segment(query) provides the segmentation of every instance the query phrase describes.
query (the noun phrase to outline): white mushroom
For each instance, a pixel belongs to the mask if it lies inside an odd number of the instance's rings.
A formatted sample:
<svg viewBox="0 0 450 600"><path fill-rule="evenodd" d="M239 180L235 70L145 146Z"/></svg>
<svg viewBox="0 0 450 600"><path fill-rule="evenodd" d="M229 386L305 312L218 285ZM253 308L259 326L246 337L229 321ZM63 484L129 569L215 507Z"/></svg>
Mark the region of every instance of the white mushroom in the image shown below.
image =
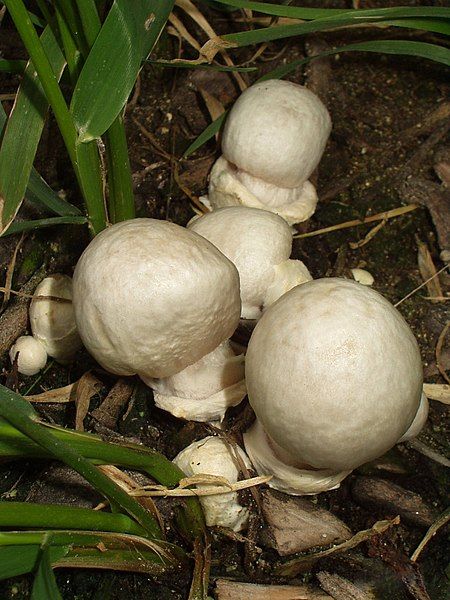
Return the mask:
<svg viewBox="0 0 450 600"><path fill-rule="evenodd" d="M175 416L184 419L205 422L216 422L222 420L228 407L238 405L246 395L244 368L244 355L236 356L227 340L210 353L178 373L169 377L160 379L142 378L146 384L154 389L154 399L156 406L169 412Z"/></svg>
<svg viewBox="0 0 450 600"><path fill-rule="evenodd" d="M12 364L17 359L17 364L18 372L24 375L29 376L37 374L46 364L47 360L47 353L43 345L38 340L31 336L21 336L16 341L10 350L9 356Z"/></svg>
<svg viewBox="0 0 450 600"><path fill-rule="evenodd" d="M291 229L284 219L268 211L240 206L219 209L192 220L187 227L206 238L234 263L239 272L242 307L241 317L247 319L258 319L264 309L293 287L312 279L305 265L300 260L289 260L292 248L292 234Z"/></svg>
<svg viewBox="0 0 450 600"><path fill-rule="evenodd" d="M217 394L221 390L211 385L221 371L225 387L235 383L235 367L227 364L233 362L228 355L216 370L216 361L203 360L198 366L194 364L213 351L234 332L240 317L239 275L233 264L209 242L199 235L184 228L165 221L150 219L134 219L113 226L99 234L90 244L79 260L74 275L74 309L79 332L86 347L104 368L119 375L137 375L158 388L158 393L178 396L177 403L190 399L197 383L201 393ZM173 380L156 383L154 379L169 378L179 372L179 377ZM206 364L213 370L211 374L204 373ZM186 373L180 372L193 365ZM201 376L206 378L201 384Z"/></svg>
<svg viewBox="0 0 450 600"><path fill-rule="evenodd" d="M222 140L222 155L214 165L210 176L209 200L213 208L236 205L243 205L265 209L280 215L290 224L306 220L313 214L317 201L317 195L314 187L308 180L321 159L331 128L331 121L327 109L316 95L306 88L290 82L278 80L269 80L252 85L238 98L227 119Z"/></svg>
<svg viewBox="0 0 450 600"><path fill-rule="evenodd" d="M238 482L239 471L236 465L236 459L233 457L231 447L218 437L210 436L191 444L177 455L173 462L189 477L199 474L213 475L223 477L231 484ZM200 500L205 516L207 526L220 526L229 528L236 532L240 531L246 527L248 519L248 509L240 505L237 492L207 496L201 496ZM245 464L247 468L251 468L250 460L239 447L238 452L241 459ZM206 489L212 485L217 487L218 483L196 485L197 489Z"/></svg>
<svg viewBox="0 0 450 600"><path fill-rule="evenodd" d="M259 473L276 475L268 484L293 494L310 494L334 488L353 469L380 456L401 440L405 433L417 433L426 416L426 404L420 405L422 390L422 369L419 348L412 332L398 311L384 298L372 289L344 279L331 278L315 280L291 290L266 311L253 332L246 357L246 380L249 398L258 420L244 437L246 451Z"/></svg>
<svg viewBox="0 0 450 600"><path fill-rule="evenodd" d="M368 286L372 286L374 282L374 278L370 272L364 269L360 268L352 268L351 271L353 278L360 284Z"/></svg>
<svg viewBox="0 0 450 600"><path fill-rule="evenodd" d="M29 312L31 328L34 338L38 339L45 348L48 355L63 363L71 360L82 345L76 326L72 302L72 279L66 275L56 274L46 278L37 286L31 303ZM61 298L69 302L59 302L48 297Z"/></svg>

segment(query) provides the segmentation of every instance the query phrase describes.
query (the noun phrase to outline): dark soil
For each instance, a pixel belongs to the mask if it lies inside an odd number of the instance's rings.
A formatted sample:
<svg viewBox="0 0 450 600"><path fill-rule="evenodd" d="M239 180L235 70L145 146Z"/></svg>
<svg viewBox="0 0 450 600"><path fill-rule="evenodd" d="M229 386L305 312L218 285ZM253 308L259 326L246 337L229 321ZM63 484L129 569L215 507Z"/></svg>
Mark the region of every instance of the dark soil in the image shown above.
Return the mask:
<svg viewBox="0 0 450 600"><path fill-rule="evenodd" d="M448 129L428 120L431 113L450 100L448 69L424 60L367 54L342 54L327 60L324 70L314 66L291 75L292 82L313 84L328 106L333 119L333 131L318 172L318 192L322 200L315 215L299 229L305 232L402 206L401 188L406 179L414 175L438 183L433 167L436 153L449 146ZM126 114L138 215L166 219L184 225L194 215L186 190L195 197L207 191L207 174L219 151L213 140L187 161L177 159L211 120L198 89L202 87L227 106L239 95L231 75L211 71L166 69L147 64L140 75L140 85ZM435 228L428 212L423 207L388 221L368 243L353 250L348 243L361 241L374 224L295 241L292 256L304 260L314 278L333 275L350 277L350 268L365 267L375 278L374 287L395 303L423 282L417 264L417 240L427 244L438 270L441 266ZM286 583L304 580L317 584L316 571L336 572L352 582L365 581L376 588L376 598L391 600L428 597L443 600L450 593L444 531L433 538L414 569L408 561L427 529L402 520L399 526L349 552L322 560L307 572ZM366 465L346 479L339 489L319 496L317 502L343 520L355 533L397 513L380 505L365 506L356 502L351 488L360 477L370 475L390 481L418 494L436 515L445 510L448 493L448 477L445 467L404 444L373 464ZM187 599L188 578L155 581L149 576L119 573L59 570L56 577L64 599ZM155 448L171 458L185 445L205 434L204 426L184 423L154 408L151 391L136 382L133 408L117 427L118 433ZM3 499L23 500L39 496L40 501L95 505L97 499L79 487L79 481L70 486L67 473L49 483L49 463L21 461L0 466L0 491ZM19 251L12 288L17 289L43 264L48 272L70 272L89 238L76 227L28 234ZM219 575L242 581L275 583L271 568L280 560L275 552L259 545L256 531L254 538L258 551L221 533L213 534L212 584ZM435 348L449 315L446 302L430 303L425 287L398 306L419 340L427 382L445 383L437 370ZM399 37L398 31L364 29L271 43L256 64L262 73L306 54L309 44L343 45L357 39ZM46 126L39 153L38 167L55 189L64 189L72 203L80 200L53 122ZM42 377L20 378L17 383L20 393L34 393L68 384L96 365L87 354L81 353L76 363L65 369L53 362ZM441 454L448 454L446 406L432 400L429 421L419 440ZM74 408L69 405L39 405L43 418L73 428ZM0 583L0 599L29 598L30 577ZM5 58L20 58L22 50L9 22L4 21L0 48ZM233 31L242 26L227 12L202 9L217 32ZM178 41L165 32L154 54L169 59L177 55ZM18 238L7 238L0 245L2 282ZM115 382L113 377L96 369L105 389L91 403L91 413ZM326 2L302 2L302 6L347 7L352 3L338 0ZM250 59L254 48L230 53L236 65ZM19 80L5 76L0 93L13 93ZM207 41L182 12L177 12L195 37ZM361 8L395 5L391 2L360 1ZM432 36L412 31L402 36L433 42ZM15 385L5 358L2 382ZM449 2L418 2L411 0L400 4L450 6ZM237 422L245 406L233 411L229 424ZM444 345L441 364L449 368L449 354ZM448 290L449 277L444 272L440 277L442 288ZM84 426L93 431L97 423L88 416ZM182 57L197 57L186 45ZM36 210L26 205L22 214L34 215ZM258 76L252 73L243 75L249 83ZM101 430L107 438L113 433Z"/></svg>

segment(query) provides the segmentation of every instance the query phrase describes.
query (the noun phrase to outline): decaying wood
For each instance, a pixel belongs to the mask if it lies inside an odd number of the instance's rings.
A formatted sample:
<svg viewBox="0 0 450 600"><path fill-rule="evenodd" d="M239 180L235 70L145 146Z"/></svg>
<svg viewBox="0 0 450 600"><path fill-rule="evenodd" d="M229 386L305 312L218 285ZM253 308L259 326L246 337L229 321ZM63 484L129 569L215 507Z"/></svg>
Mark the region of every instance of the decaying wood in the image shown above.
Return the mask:
<svg viewBox="0 0 450 600"><path fill-rule="evenodd" d="M0 357L7 353L17 338L25 333L28 325L28 307L31 300L27 297L19 297L9 305L0 317ZM45 269L41 268L36 272L20 290L25 294L32 294L39 283L45 277L46 273Z"/></svg>
<svg viewBox="0 0 450 600"><path fill-rule="evenodd" d="M306 584L293 586L281 585L264 585L243 583L219 578L216 582L216 594L217 600L328 600L332 597L315 587Z"/></svg>
<svg viewBox="0 0 450 600"><path fill-rule="evenodd" d="M450 191L432 181L417 177L410 177L400 188L399 192L401 197L407 202L411 204L419 204L425 206L429 211L436 230L439 246L441 250L441 259L445 262L450 261Z"/></svg>
<svg viewBox="0 0 450 600"><path fill-rule="evenodd" d="M114 385L104 400L98 408L92 411L92 416L101 424L110 429L114 429L121 413L123 409L129 401L133 392L134 386L131 380L119 379Z"/></svg>
<svg viewBox="0 0 450 600"><path fill-rule="evenodd" d="M327 510L317 507L308 499L287 496L273 491L264 491L262 495L262 510L267 526L264 537L266 542L278 552L281 556L285 556L310 549L319 546L326 546L333 543L339 543L351 538L352 532L344 523Z"/></svg>
<svg viewBox="0 0 450 600"><path fill-rule="evenodd" d="M428 527L432 524L436 517L434 509L430 508L419 495L409 490L407 490L389 481L378 478L365 476L357 478L352 487L352 494L357 502L367 507L379 509L386 514L396 514L400 515L401 519L413 525L421 527Z"/></svg>
<svg viewBox="0 0 450 600"><path fill-rule="evenodd" d="M322 588L331 595L334 600L374 600L374 594L362 590L346 579L337 574L333 574L323 571L316 574Z"/></svg>

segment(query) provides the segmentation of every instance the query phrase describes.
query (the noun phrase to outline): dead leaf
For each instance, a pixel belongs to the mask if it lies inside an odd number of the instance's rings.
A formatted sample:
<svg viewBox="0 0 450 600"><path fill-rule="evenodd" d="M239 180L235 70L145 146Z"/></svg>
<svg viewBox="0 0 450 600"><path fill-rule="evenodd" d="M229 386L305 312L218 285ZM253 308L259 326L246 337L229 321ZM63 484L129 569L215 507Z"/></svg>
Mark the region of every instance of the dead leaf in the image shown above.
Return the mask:
<svg viewBox="0 0 450 600"><path fill-rule="evenodd" d="M443 296L443 292L437 274L437 270L435 266L429 250L427 244L423 242L417 237L416 238L418 249L418 266L423 282L427 281L426 285L429 295L432 297L431 302L435 303L440 301L432 298L438 298Z"/></svg>
<svg viewBox="0 0 450 600"><path fill-rule="evenodd" d="M45 391L39 394L26 396L24 397L29 401L35 403L66 403L71 402L76 400L76 390L78 383L78 381L63 387Z"/></svg>
<svg viewBox="0 0 450 600"><path fill-rule="evenodd" d="M103 385L91 372L86 372L80 379L77 384L76 389L75 403L76 407L75 429L83 432L84 428L83 422L88 412L91 398L99 392Z"/></svg>

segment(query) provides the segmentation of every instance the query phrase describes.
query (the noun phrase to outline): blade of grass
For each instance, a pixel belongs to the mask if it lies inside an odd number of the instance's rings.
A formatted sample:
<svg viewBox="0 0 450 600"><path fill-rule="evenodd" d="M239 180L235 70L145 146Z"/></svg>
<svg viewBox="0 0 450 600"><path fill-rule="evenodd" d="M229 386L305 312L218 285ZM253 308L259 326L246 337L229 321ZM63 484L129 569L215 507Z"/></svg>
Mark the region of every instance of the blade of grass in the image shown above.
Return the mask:
<svg viewBox="0 0 450 600"><path fill-rule="evenodd" d="M33 167L25 194L28 201L43 207L62 217L77 216L82 216L81 212L78 208L62 198L54 191L50 187ZM84 216L84 222L88 222Z"/></svg>
<svg viewBox="0 0 450 600"><path fill-rule="evenodd" d="M26 67L26 61L22 60L12 60L0 59L0 72L6 72L19 74L23 73Z"/></svg>
<svg viewBox="0 0 450 600"><path fill-rule="evenodd" d="M36 504L27 502L10 502L0 501L0 527L19 528L71 529L83 529L93 531L102 531L131 534L141 536L146 535L146 530L126 515L117 513L109 513L90 509L57 505Z"/></svg>
<svg viewBox="0 0 450 600"><path fill-rule="evenodd" d="M356 20L370 18L405 18L421 16L440 17L446 17L450 18L450 8L440 7L431 7L427 6L421 7L395 7L372 9L360 9L356 10L348 9L333 9L309 8L259 2L253 2L245 0L216 0L217 2L238 8L243 8L270 15L276 16L309 20L347 15L352 15Z"/></svg>
<svg viewBox="0 0 450 600"><path fill-rule="evenodd" d="M123 117L119 114L104 134L108 175L108 207L109 219L113 223L134 218L135 213L133 187L131 169ZM101 30L101 22L95 4L92 0L83 0L77 4L83 24L84 33L88 47L92 48Z"/></svg>
<svg viewBox="0 0 450 600"><path fill-rule="evenodd" d="M23 81L18 90L13 108L7 121L0 150L0 231L4 231L14 218L20 208L30 176L33 163L43 128L48 104L37 76L33 64L29 62L25 71ZM42 46L49 57L52 70L56 73L55 80L61 76L65 65L65 60L53 35L51 29L47 26L41 37Z"/></svg>
<svg viewBox="0 0 450 600"><path fill-rule="evenodd" d="M358 43L340 47L334 49L315 56L306 57L281 66L271 71L258 79L255 83L271 79L277 79L282 78L294 71L301 66L315 59L345 52L369 52L417 56L450 65L450 50L437 45L420 42L397 40L377 40L373 41ZM217 134L221 127L226 117L228 111L208 125L204 130L191 144L184 153L184 158L187 158Z"/></svg>
<svg viewBox="0 0 450 600"><path fill-rule="evenodd" d="M113 503L119 506L139 523L153 539L162 537L162 533L156 520L137 502L87 460L47 429L37 422L35 412L31 405L19 395L0 385L0 416L33 441L52 456L71 467L81 475L100 493Z"/></svg>
<svg viewBox="0 0 450 600"><path fill-rule="evenodd" d="M216 64L197 64L187 61L186 62L181 60L176 59L172 61L152 60L147 60L146 62L153 65L168 68L182 68L197 69L210 70L222 72L253 72L257 70L257 67L245 67L227 66Z"/></svg>
<svg viewBox="0 0 450 600"><path fill-rule="evenodd" d="M45 545L40 548L39 559L38 565L33 583L31 595L31 600L62 600L62 599L51 564L52 556L48 545L50 542L50 536L48 536L48 540L46 540Z"/></svg>
<svg viewBox="0 0 450 600"><path fill-rule="evenodd" d="M95 145L91 144L80 147L76 147L77 135L74 124L46 51L39 38L30 19L22 0L3 0L29 54L48 102L52 108L76 174L87 208L90 220L90 225L94 234L102 230L106 225L106 217L103 198L103 186L102 177L97 149Z"/></svg>
<svg viewBox="0 0 450 600"><path fill-rule="evenodd" d="M69 224L70 225L85 225L89 220L83 216L66 216L64 217L54 217L46 219L38 219L30 221L21 221L12 223L7 230L2 233L0 237L4 237L31 230L44 228L52 226L57 226Z"/></svg>
<svg viewBox="0 0 450 600"><path fill-rule="evenodd" d="M29 573L34 570L40 555L41 548L40 544L26 546L18 545L17 546L11 545L7 547L0 547L0 581L13 577ZM69 549L67 546L55 546L50 549L51 562L59 561Z"/></svg>
<svg viewBox="0 0 450 600"><path fill-rule="evenodd" d="M123 108L135 82L142 61L157 39L173 5L172 0L161 3L154 0L135 0L132 11L127 0L115 0L97 37L80 75L71 103L71 111L78 129L79 141L84 142L100 137L111 125ZM102 87L98 86L98 80L102 81ZM116 77L119 71L121 78Z"/></svg>

